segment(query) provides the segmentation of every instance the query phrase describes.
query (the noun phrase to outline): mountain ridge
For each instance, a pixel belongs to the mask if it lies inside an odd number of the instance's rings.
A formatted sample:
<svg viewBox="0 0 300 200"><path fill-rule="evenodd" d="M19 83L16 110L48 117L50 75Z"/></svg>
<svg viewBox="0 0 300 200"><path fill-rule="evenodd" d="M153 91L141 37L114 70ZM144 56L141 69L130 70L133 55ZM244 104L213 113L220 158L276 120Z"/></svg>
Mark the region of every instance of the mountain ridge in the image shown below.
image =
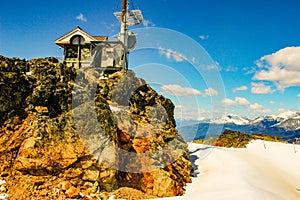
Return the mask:
<svg viewBox="0 0 300 200"><path fill-rule="evenodd" d="M264 115L253 118L250 118L242 116L235 114L225 114L220 117L218 117L210 119L206 119L199 121L201 122L226 124L229 123L239 124L238 125L258 122L267 120L271 121L269 120L279 121L279 123L290 119L299 119L300 121L300 111L289 111L276 115Z"/></svg>
<svg viewBox="0 0 300 200"><path fill-rule="evenodd" d="M226 114L220 117L216 118L203 120L193 124L186 122L179 121L180 126L179 130L186 140L191 140L193 136L195 139L202 139L207 137L220 135L224 130L229 129L234 131L238 131L250 134L256 133L265 134L272 136L277 136L281 138L286 141L291 142L300 136L300 111L287 111L289 112L282 113L278 115L267 115L261 116L251 119L234 114Z"/></svg>

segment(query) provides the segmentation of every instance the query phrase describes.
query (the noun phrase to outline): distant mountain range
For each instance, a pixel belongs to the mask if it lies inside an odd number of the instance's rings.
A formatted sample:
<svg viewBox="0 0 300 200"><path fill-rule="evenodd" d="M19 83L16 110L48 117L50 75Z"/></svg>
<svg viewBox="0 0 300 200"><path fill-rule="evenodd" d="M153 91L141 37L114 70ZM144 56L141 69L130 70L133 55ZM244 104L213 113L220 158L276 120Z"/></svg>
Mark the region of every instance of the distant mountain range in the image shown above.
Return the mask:
<svg viewBox="0 0 300 200"><path fill-rule="evenodd" d="M284 140L291 142L296 138L300 138L300 112L293 112L289 111L278 115L269 115L258 117L251 119L232 114L228 114L217 118L212 119L208 119L200 121L178 121L179 131L188 142L194 139L202 139L211 136L215 136L219 135L226 129L237 131L244 132L248 134L256 133L267 134L273 136L278 136Z"/></svg>

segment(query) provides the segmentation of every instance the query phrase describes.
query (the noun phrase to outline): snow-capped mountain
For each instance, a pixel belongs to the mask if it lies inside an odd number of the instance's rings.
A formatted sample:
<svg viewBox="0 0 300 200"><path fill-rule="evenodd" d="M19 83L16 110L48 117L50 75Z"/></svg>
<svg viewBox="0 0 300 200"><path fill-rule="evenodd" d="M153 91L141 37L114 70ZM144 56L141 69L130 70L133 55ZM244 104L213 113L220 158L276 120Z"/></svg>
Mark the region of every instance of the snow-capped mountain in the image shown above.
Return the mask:
<svg viewBox="0 0 300 200"><path fill-rule="evenodd" d="M279 116L273 115L265 115L267 116L262 116L255 118L252 120L251 119L251 123L248 124L258 128L263 129L267 129L265 128L271 127L283 120L285 119Z"/></svg>
<svg viewBox="0 0 300 200"><path fill-rule="evenodd" d="M295 118L300 118L300 112L299 111L297 112L292 111L288 111L283 113L282 113L278 115L277 116L284 119Z"/></svg>
<svg viewBox="0 0 300 200"><path fill-rule="evenodd" d="M225 124L246 125L254 125L258 126L275 127L279 127L291 130L296 130L300 128L300 112L295 112L290 111L277 115L268 115L257 117L253 119L248 119L248 118L233 114L227 114L217 118L210 119L204 120L205 123L216 124Z"/></svg>
<svg viewBox="0 0 300 200"><path fill-rule="evenodd" d="M226 114L228 115L224 115L220 117L211 119L205 120L206 123L215 124L232 124L241 125L245 125L250 123L250 120L247 118L242 117L237 115L231 114Z"/></svg>
<svg viewBox="0 0 300 200"><path fill-rule="evenodd" d="M264 121L271 121L269 122L273 121L277 121L277 123L284 118L281 118L275 115L264 115L266 116L262 116L254 118L251 122L253 123L251 124L255 124L260 123Z"/></svg>
<svg viewBox="0 0 300 200"><path fill-rule="evenodd" d="M296 138L300 138L300 112L287 112L277 115L270 115L262 116L251 119L232 114L227 114L217 118L210 119L204 120L200 122L186 125L179 126L179 130L183 137L190 139L191 136L195 139L200 139L211 136L220 134L226 129L248 133L248 134L257 133L266 134L274 136L278 136L288 141L292 141Z"/></svg>
<svg viewBox="0 0 300 200"><path fill-rule="evenodd" d="M277 124L273 125L273 127L277 127L284 128L286 130L290 130L288 131L295 130L300 130L300 112L290 112L285 115L281 115L283 119L278 122Z"/></svg>
<svg viewBox="0 0 300 200"><path fill-rule="evenodd" d="M279 127L284 129L287 130L291 131L292 130L300 130L300 117L299 119L293 118L289 119L288 119L274 125L273 127Z"/></svg>
<svg viewBox="0 0 300 200"><path fill-rule="evenodd" d="M269 127L276 127L291 131L292 130L296 130L300 129L300 112L295 112L290 111L277 115L272 115L255 118L255 119L251 121L252 126L253 125L264 124L268 126Z"/></svg>

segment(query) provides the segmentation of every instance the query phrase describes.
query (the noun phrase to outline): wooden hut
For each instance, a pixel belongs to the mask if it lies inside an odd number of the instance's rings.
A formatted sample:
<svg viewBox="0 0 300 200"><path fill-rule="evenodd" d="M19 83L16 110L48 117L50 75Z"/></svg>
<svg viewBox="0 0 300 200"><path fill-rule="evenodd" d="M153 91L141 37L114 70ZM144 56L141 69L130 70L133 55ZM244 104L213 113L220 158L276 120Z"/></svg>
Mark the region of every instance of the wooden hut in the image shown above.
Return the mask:
<svg viewBox="0 0 300 200"><path fill-rule="evenodd" d="M67 65L68 66L72 66L76 68L80 68L82 66L86 66L90 65L91 59L91 53L94 48L99 44L108 40L108 36L93 36L89 34L83 30L79 27L77 27L77 28L64 35L56 40L55 39L55 43L64 49L64 55L63 60Z"/></svg>

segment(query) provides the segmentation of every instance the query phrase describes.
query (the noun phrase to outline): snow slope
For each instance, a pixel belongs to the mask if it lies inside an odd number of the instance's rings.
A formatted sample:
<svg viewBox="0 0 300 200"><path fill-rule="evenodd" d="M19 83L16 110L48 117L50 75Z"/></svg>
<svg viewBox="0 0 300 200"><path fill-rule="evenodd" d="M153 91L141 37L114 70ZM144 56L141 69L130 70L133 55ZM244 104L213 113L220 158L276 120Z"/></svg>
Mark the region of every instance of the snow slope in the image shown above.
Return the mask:
<svg viewBox="0 0 300 200"><path fill-rule="evenodd" d="M246 149L233 149L219 148L196 144L190 144L189 148L191 153L191 157L194 162L196 169L196 177L193 178L193 182L187 186L185 195L180 197L162 198L168 200L186 199L191 200L243 200L262 199L267 200L300 199L300 146L295 145L296 153L292 144L287 144L268 142L258 140L249 144Z"/></svg>

